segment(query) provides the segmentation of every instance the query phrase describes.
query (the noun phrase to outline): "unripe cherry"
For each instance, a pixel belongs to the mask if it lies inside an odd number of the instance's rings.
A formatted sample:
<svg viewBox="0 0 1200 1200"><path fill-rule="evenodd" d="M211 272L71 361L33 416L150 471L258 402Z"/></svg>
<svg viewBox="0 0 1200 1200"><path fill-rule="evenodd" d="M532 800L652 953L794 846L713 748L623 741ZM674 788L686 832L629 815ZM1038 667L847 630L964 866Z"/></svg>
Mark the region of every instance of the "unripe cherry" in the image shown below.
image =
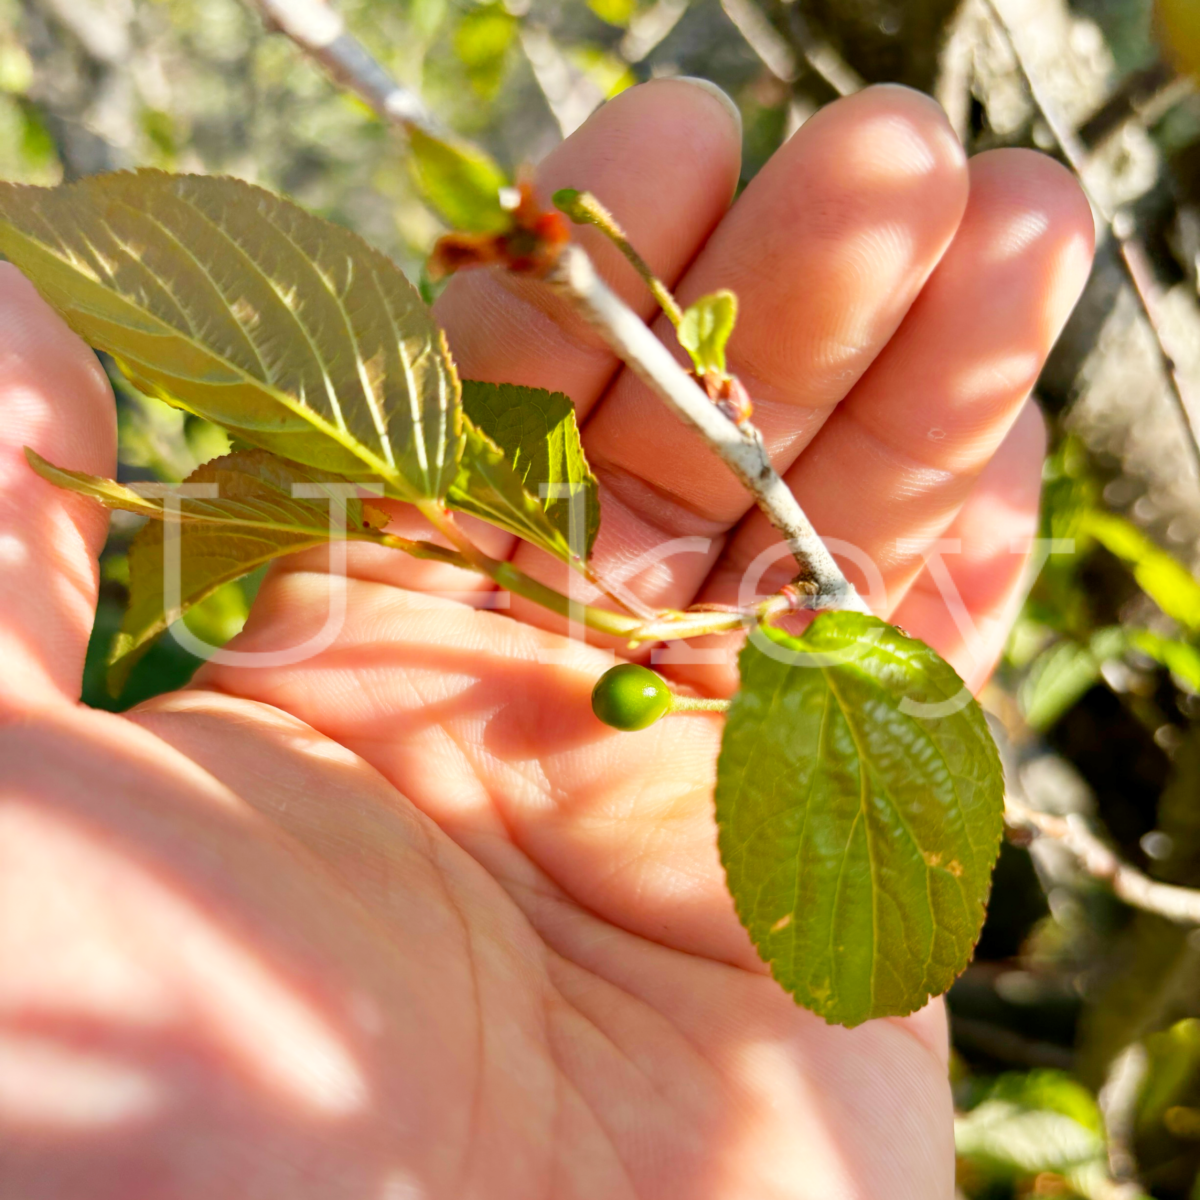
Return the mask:
<svg viewBox="0 0 1200 1200"><path fill-rule="evenodd" d="M627 731L641 730L656 722L672 708L672 696L664 680L651 669L637 664L623 663L605 672L596 683L592 693L592 707L595 714L602 722L616 729Z"/></svg>

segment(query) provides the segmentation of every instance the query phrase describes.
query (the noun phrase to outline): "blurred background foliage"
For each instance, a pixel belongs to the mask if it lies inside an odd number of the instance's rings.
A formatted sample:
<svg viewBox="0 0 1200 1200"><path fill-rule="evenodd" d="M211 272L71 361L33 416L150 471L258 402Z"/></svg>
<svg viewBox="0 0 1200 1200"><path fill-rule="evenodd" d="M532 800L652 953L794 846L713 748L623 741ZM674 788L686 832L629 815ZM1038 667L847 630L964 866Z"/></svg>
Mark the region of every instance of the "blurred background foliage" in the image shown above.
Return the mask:
<svg viewBox="0 0 1200 1200"><path fill-rule="evenodd" d="M1090 285L1036 388L1053 437L1044 480L1043 535L1075 551L1051 554L1031 590L1000 670L984 697L1006 759L1011 789L1027 806L1093 821L1126 860L1157 879L1200 888L1200 486L1195 428L1200 428L1200 99L1188 75L1200 69L1200 0L1089 0L868 0L346 0L340 6L351 30L439 115L511 168L539 158L609 96L653 75L708 76L735 98L745 119L743 182L821 105L870 81L899 81L935 94L970 151L1009 144L1070 151L1096 204L1100 244ZM951 992L961 1195L978 1200L1036 1196L1200 1198L1200 932L1124 906L1053 840L1005 846L977 959ZM416 196L397 136L333 87L239 0L0 0L0 177L44 184L126 165L239 174L360 231L417 277L439 226ZM117 380L122 480L177 480L227 446L221 431L146 398ZM168 637L141 662L119 698L103 691L103 660L125 603L126 546L136 524L117 513L102 564L103 582L85 682L85 702L117 710L186 681L197 662ZM240 628L257 583L256 578L223 589L187 618L199 636L218 645Z"/></svg>

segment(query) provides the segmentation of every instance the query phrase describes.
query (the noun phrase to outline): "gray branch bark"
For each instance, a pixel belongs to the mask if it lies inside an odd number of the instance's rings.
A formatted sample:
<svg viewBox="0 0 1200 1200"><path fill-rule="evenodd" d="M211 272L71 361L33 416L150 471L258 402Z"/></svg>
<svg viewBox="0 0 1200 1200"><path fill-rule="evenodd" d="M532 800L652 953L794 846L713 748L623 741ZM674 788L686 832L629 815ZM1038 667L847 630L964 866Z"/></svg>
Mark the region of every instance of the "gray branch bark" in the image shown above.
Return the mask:
<svg viewBox="0 0 1200 1200"><path fill-rule="evenodd" d="M848 609L866 613L870 610L843 574L782 477L774 470L759 432L749 422L739 425L722 413L646 324L602 282L585 252L575 245L569 246L547 279L601 334L617 354L655 391L677 417L698 432L747 489L787 544L814 590L807 607Z"/></svg>
<svg viewBox="0 0 1200 1200"><path fill-rule="evenodd" d="M322 0L250 0L269 26L284 34L327 71L336 83L357 95L380 116L406 130L415 128L443 137L446 132L414 93L398 84L384 67L345 28L341 16Z"/></svg>
<svg viewBox="0 0 1200 1200"><path fill-rule="evenodd" d="M1077 813L1065 817L1041 812L1018 802L1010 796L1006 801L1006 821L1010 827L1032 835L1050 837L1069 850L1086 873L1109 886L1117 897L1132 906L1184 925L1200 925L1200 891L1155 881L1122 859L1093 833Z"/></svg>

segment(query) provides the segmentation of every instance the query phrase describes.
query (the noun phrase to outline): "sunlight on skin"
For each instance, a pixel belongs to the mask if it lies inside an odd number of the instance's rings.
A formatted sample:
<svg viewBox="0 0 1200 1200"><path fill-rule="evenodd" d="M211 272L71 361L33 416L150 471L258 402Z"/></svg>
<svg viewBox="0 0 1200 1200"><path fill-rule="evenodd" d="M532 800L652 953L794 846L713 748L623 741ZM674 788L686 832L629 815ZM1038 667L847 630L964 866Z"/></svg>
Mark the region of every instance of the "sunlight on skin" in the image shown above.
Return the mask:
<svg viewBox="0 0 1200 1200"><path fill-rule="evenodd" d="M0 1122L12 1128L32 1131L85 1130L108 1126L125 1126L152 1115L164 1100L163 1090L148 1072L138 1070L114 1057L93 1052L84 1047L66 1047L57 1040L23 1032L0 1034Z"/></svg>
<svg viewBox="0 0 1200 1200"><path fill-rule="evenodd" d="M847 178L862 186L887 185L906 180L919 181L942 170L946 164L962 158L962 148L947 126L933 126L928 122L918 123L909 116L893 112L884 112L860 121L845 155L840 158L839 165L845 169ZM891 89L900 103L912 103L916 96L904 88ZM872 92L873 98L888 101L888 86Z"/></svg>
<svg viewBox="0 0 1200 1200"><path fill-rule="evenodd" d="M1046 442L1044 421L1032 401L1026 405L1000 451L984 471L973 495L944 536L961 542L961 552L946 556L944 560L965 612L978 632L974 638L965 636L947 609L947 598L929 572L922 573L892 618L917 638L939 636L941 649L971 689L978 690L989 676L1029 584L1026 556L1013 548L1028 544L1038 533L1038 511L1028 505L1028 496L1039 484Z"/></svg>
<svg viewBox="0 0 1200 1200"><path fill-rule="evenodd" d="M835 1195L853 1188L853 1174L848 1170L835 1138L821 1139L804 1165L793 1164L787 1176L770 1178L787 1161L786 1144L791 1129L825 1123L827 1119L827 1101L813 1083L805 1081L798 1086L785 1056L781 1055L777 1045L767 1042L750 1042L738 1052L736 1072L747 1091L780 1097L773 1121L765 1123L757 1113L742 1123L743 1152L762 1164L763 1183L785 1194L802 1185L804 1179L819 1180L826 1194Z"/></svg>
<svg viewBox="0 0 1200 1200"><path fill-rule="evenodd" d="M996 231L988 249L982 257L983 262L999 263L1019 256L1027 251L1040 239L1050 232L1052 224L1049 214L1039 211L1029 211L1019 215L1005 226Z"/></svg>
<svg viewBox="0 0 1200 1200"><path fill-rule="evenodd" d="M844 283L850 281L861 295L902 296L914 293L919 288L926 270L916 236L910 227L897 220L859 227L851 234L841 235L822 267ZM827 311L814 314L823 329L819 343L814 340L811 328L785 325L776 326L776 349L780 358L811 355L813 372L828 379L833 387L844 387L847 380L854 380L892 330L881 325L891 314L846 305L843 298L835 295L828 302ZM745 381L752 392L758 414L777 441L779 425L794 426L796 398L779 385L756 376ZM771 449L788 451L788 460L793 459L804 446L795 432L790 440ZM814 408L814 416L827 417L831 405ZM730 359L736 359L737 335L731 341Z"/></svg>
<svg viewBox="0 0 1200 1200"><path fill-rule="evenodd" d="M425 1200L427 1193L406 1171L393 1171L384 1181L378 1200Z"/></svg>
<svg viewBox="0 0 1200 1200"><path fill-rule="evenodd" d="M950 402L968 412L980 407L986 412L995 408L997 398L1006 399L1015 394L1027 394L1035 383L1040 366L1040 356L1031 350L996 355L963 370L950 385Z"/></svg>
<svg viewBox="0 0 1200 1200"><path fill-rule="evenodd" d="M89 942L77 927L86 914L86 896L98 882L115 893L120 909L141 914L142 944L133 960L119 956L72 972L70 988L48 978L38 982L36 967L23 973L22 992L5 997L6 987L0 981L0 1016L30 1004L29 988L40 995L39 1010L55 1012L60 1018L104 1017L125 1024L142 1009L138 1025L199 1028L255 1081L303 1109L330 1116L345 1116L364 1107L367 1087L358 1065L333 1029L247 949L219 930L209 915L187 902L174 889L82 827L73 827L64 817L10 804L0 811L0 846L22 846L21 862L5 862L4 873L15 893L26 897L25 936L35 943ZM45 929L34 914L63 906L62 883L57 877L66 869L79 898L73 912L58 912ZM61 1072L59 1079L69 1108L87 1100L71 1093L73 1081L90 1088L85 1059L78 1073ZM92 971L103 977L128 976L121 996L92 995ZM144 1006L163 967L174 982L169 995L160 990L149 1011ZM108 941L98 929L91 943L100 948ZM15 914L19 909L0 901L0 910Z"/></svg>
<svg viewBox="0 0 1200 1200"><path fill-rule="evenodd" d="M7 534L0 538L0 566L10 570L17 570L29 561L29 554L23 542L14 535Z"/></svg>

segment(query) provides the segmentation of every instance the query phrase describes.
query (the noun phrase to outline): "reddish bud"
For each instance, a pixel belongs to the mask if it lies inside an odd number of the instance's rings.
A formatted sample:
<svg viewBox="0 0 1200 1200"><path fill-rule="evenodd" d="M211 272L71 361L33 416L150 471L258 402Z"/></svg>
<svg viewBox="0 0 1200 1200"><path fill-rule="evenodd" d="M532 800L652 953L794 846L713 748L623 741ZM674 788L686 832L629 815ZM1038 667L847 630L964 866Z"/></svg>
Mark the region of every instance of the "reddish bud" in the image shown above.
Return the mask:
<svg viewBox="0 0 1200 1200"><path fill-rule="evenodd" d="M517 186L517 202L511 209L511 224L505 231L493 234L447 234L436 243L427 268L430 277L436 280L466 268L499 264L519 273L542 274L552 266L570 237L566 219L558 211L541 209L531 184L524 179Z"/></svg>
<svg viewBox="0 0 1200 1200"><path fill-rule="evenodd" d="M710 398L729 419L740 425L750 420L753 410L752 403L747 391L736 376L721 377L717 372L707 372L703 378L706 391Z"/></svg>

